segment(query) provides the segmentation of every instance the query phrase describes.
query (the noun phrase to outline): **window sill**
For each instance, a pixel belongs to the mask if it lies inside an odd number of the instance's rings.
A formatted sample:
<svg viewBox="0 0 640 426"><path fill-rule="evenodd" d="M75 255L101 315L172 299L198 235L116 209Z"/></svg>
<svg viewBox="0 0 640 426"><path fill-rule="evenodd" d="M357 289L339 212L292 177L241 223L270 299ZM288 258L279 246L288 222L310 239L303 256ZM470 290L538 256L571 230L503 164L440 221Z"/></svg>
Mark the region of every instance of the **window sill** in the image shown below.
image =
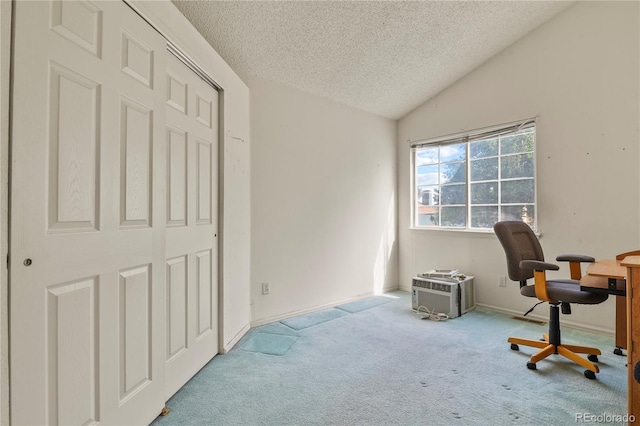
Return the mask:
<svg viewBox="0 0 640 426"><path fill-rule="evenodd" d="M486 230L478 229L474 229L452 228L447 228L441 227L437 228L423 227L419 227L411 226L409 229L413 231L425 231L448 232L468 233L473 234L494 234L494 231L491 229L484 229Z"/></svg>
<svg viewBox="0 0 640 426"><path fill-rule="evenodd" d="M475 235L495 235L493 229L488 229L484 230L478 229L471 229L449 228L431 228L410 226L409 229L411 231L419 231L436 232L455 233ZM535 230L535 235L539 238L541 238L542 234Z"/></svg>

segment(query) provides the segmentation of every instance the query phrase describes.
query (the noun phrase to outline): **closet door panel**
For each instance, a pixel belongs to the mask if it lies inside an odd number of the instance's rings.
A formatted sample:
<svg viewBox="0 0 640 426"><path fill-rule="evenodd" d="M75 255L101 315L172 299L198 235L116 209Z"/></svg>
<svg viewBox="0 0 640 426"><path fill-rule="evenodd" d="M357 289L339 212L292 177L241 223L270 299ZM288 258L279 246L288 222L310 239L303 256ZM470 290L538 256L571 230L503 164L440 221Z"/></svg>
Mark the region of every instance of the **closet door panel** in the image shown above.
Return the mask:
<svg viewBox="0 0 640 426"><path fill-rule="evenodd" d="M167 157L167 263L177 258L185 260L186 276L185 292L176 293L167 312L170 321L167 332L172 343L166 357L166 398L170 397L214 356L218 353L218 220L217 216L218 182L218 92L199 77L183 63L170 54L165 77L167 90L166 113L168 141ZM185 316L172 314L177 304L181 306L183 293L186 297ZM176 340L184 328L186 338L184 348L177 352Z"/></svg>
<svg viewBox="0 0 640 426"><path fill-rule="evenodd" d="M165 365L165 173L166 165L165 94L164 69L167 52L165 40L123 2L54 1L50 2L15 2L15 12L12 165L10 299L11 413L14 424L147 424L157 416L164 405Z"/></svg>

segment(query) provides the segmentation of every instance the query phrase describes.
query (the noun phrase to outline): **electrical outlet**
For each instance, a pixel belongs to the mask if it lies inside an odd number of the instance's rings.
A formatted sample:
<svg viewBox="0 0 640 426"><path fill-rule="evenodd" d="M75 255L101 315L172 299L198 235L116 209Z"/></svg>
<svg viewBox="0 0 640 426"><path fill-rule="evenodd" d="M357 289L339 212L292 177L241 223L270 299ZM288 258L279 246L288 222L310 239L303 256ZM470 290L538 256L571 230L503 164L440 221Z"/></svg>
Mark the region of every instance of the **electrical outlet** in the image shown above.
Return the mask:
<svg viewBox="0 0 640 426"><path fill-rule="evenodd" d="M262 294L264 295L268 295L270 292L270 284L267 282L263 283L262 284Z"/></svg>
<svg viewBox="0 0 640 426"><path fill-rule="evenodd" d="M506 277L504 276L500 276L499 282L499 286L502 287L506 287Z"/></svg>

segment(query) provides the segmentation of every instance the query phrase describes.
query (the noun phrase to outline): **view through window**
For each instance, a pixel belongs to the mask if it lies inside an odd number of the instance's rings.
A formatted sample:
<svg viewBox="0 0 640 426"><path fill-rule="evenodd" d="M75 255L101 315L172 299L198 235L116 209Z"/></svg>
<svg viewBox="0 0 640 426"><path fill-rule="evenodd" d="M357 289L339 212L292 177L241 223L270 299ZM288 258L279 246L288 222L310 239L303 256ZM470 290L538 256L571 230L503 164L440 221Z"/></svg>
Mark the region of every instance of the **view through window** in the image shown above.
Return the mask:
<svg viewBox="0 0 640 426"><path fill-rule="evenodd" d="M536 230L535 140L535 120L529 120L492 129L485 129L449 138L412 144L413 226L417 228L443 228L489 230L497 222L503 220L522 220Z"/></svg>

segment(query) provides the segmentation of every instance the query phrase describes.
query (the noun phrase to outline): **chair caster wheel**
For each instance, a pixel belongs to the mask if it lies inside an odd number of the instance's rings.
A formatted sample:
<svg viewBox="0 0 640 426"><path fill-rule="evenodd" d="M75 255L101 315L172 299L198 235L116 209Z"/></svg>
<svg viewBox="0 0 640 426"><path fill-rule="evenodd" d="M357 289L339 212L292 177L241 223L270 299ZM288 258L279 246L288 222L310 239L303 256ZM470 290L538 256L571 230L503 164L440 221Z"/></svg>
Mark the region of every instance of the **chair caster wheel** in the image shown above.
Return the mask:
<svg viewBox="0 0 640 426"><path fill-rule="evenodd" d="M599 361L597 355L593 354L589 355L587 356L589 357L587 357L589 361L593 362L597 362Z"/></svg>
<svg viewBox="0 0 640 426"><path fill-rule="evenodd" d="M527 362L527 368L531 370L535 370L537 369L536 364L531 362Z"/></svg>
<svg viewBox="0 0 640 426"><path fill-rule="evenodd" d="M622 356L623 354L622 349L618 347L614 349L613 353L616 355Z"/></svg>
<svg viewBox="0 0 640 426"><path fill-rule="evenodd" d="M519 351L519 346L516 344L511 344L511 350L518 351Z"/></svg>
<svg viewBox="0 0 640 426"><path fill-rule="evenodd" d="M585 377L592 380L596 379L596 376L594 372L589 370L585 370L584 373Z"/></svg>

